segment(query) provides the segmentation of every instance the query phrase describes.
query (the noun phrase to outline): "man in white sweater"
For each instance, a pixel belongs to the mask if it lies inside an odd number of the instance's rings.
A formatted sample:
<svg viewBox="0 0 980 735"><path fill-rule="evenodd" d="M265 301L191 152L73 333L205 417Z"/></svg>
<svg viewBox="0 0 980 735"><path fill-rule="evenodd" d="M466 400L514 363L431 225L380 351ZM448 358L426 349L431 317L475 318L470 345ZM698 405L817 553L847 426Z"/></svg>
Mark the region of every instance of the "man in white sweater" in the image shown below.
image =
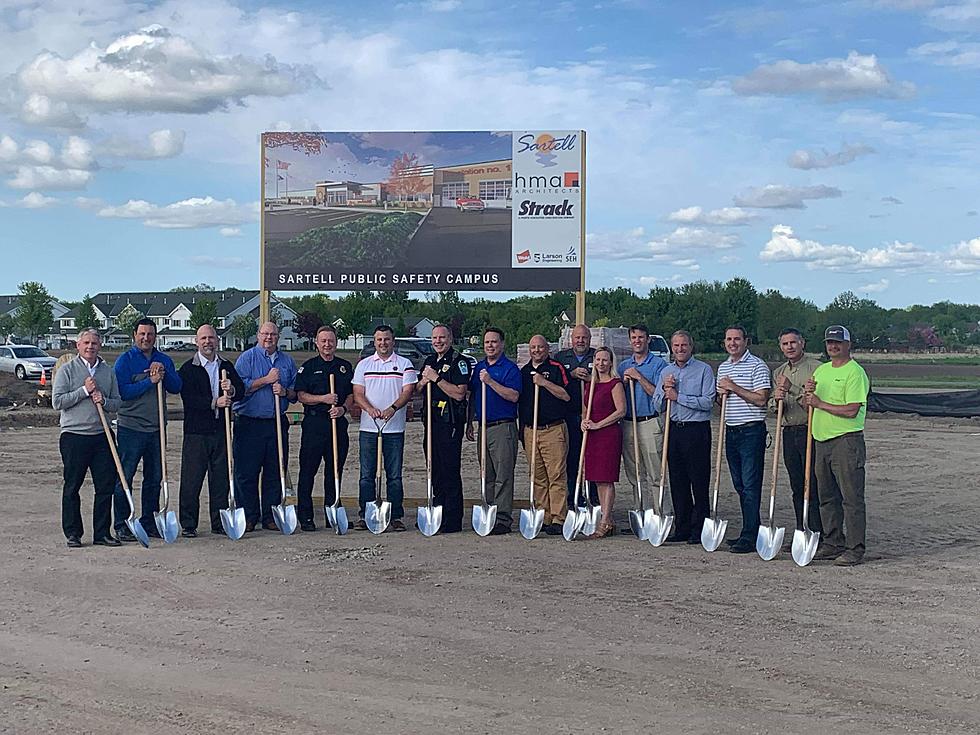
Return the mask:
<svg viewBox="0 0 980 735"><path fill-rule="evenodd" d="M97 329L87 329L79 333L77 341L78 356L65 364L58 370L53 381L52 406L60 412L60 449L64 465L64 479L62 503L62 524L68 548L80 548L83 531L79 491L87 473L91 473L95 489L93 513L93 544L114 547L121 544L110 532L112 500L116 476L111 450L98 413L97 404L101 404L106 411L115 413L119 408L121 400L114 371L99 355L102 340Z"/></svg>

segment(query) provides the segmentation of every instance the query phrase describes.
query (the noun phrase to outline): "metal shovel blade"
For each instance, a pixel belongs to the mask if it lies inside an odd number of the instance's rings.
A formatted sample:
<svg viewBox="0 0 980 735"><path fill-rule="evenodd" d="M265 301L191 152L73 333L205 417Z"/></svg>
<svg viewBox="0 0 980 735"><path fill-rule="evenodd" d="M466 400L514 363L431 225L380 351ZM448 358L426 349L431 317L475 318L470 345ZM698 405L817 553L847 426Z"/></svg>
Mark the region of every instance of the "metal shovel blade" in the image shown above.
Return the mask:
<svg viewBox="0 0 980 735"><path fill-rule="evenodd" d="M277 526L283 535L290 535L295 531L298 524L295 507L291 505L277 505L272 507L273 518Z"/></svg>
<svg viewBox="0 0 980 735"><path fill-rule="evenodd" d="M366 503L365 508L365 516L364 518L369 530L376 535L382 534L387 528L390 522L391 512L391 504L387 501L376 501Z"/></svg>
<svg viewBox="0 0 980 735"><path fill-rule="evenodd" d="M628 514L629 521L632 532L639 540L643 541L648 540L651 526L653 522L654 514L653 509L642 510L630 510Z"/></svg>
<svg viewBox="0 0 980 735"><path fill-rule="evenodd" d="M160 535L166 543L174 543L179 536L180 527L174 511L167 511L163 512L154 512L154 518L157 529Z"/></svg>
<svg viewBox="0 0 980 735"><path fill-rule="evenodd" d="M442 506L436 506L430 507L426 506L417 508L417 523L420 531L425 537L430 537L438 533L442 522Z"/></svg>
<svg viewBox="0 0 980 735"><path fill-rule="evenodd" d="M724 520L705 518L701 534L701 542L704 549L709 552L713 552L718 549L725 537L727 529L728 522Z"/></svg>
<svg viewBox="0 0 980 735"><path fill-rule="evenodd" d="M245 532L246 521L244 509L239 508L233 509L223 509L219 511L223 529L228 537L233 540L237 540L241 539Z"/></svg>
<svg viewBox="0 0 980 735"><path fill-rule="evenodd" d="M562 530L563 536L566 541L571 541L582 531L586 518L586 514L580 513L576 511L569 510L566 515Z"/></svg>
<svg viewBox="0 0 980 735"><path fill-rule="evenodd" d="M674 519L674 515L660 515L654 514L651 522L648 527L649 531L648 541L655 547L661 546L666 540L673 526Z"/></svg>
<svg viewBox="0 0 980 735"><path fill-rule="evenodd" d="M791 547L793 560L797 565L802 567L808 565L813 559L819 544L820 533L807 530L795 530Z"/></svg>
<svg viewBox="0 0 980 735"><path fill-rule="evenodd" d="M337 535L345 535L349 529L349 523L346 511L342 505L334 506L329 505L324 507L326 517L331 527Z"/></svg>
<svg viewBox="0 0 980 735"><path fill-rule="evenodd" d="M544 509L522 509L520 515L519 523L521 535L528 540L534 539L539 533L543 525L544 513Z"/></svg>
<svg viewBox="0 0 980 735"><path fill-rule="evenodd" d="M781 527L772 527L763 525L758 528L756 547L757 552L762 559L768 561L773 559L780 551L784 540L785 528Z"/></svg>
<svg viewBox="0 0 980 735"><path fill-rule="evenodd" d="M150 544L148 534L138 519L130 518L124 522L130 531L144 548L149 548Z"/></svg>
<svg viewBox="0 0 980 735"><path fill-rule="evenodd" d="M486 506L480 505L473 505L472 525L475 532L481 536L487 536L495 525L496 520L497 506L493 505Z"/></svg>
<svg viewBox="0 0 980 735"><path fill-rule="evenodd" d="M581 533L588 536L594 534L599 520L600 512L600 508L596 506L591 507L579 507L578 513L582 518L580 529Z"/></svg>

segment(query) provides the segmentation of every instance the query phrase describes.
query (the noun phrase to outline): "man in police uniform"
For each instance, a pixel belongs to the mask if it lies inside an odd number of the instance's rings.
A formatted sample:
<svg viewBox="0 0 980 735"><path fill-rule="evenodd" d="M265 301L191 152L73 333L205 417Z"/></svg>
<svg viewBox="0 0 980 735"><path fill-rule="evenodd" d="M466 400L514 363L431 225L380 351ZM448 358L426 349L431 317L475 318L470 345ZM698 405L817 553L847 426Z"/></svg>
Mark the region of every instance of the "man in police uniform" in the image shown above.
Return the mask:
<svg viewBox="0 0 980 735"><path fill-rule="evenodd" d="M431 340L436 354L426 357L416 391L424 394L427 385L431 384L431 403L423 410L432 412L432 465L434 504L443 506L443 520L441 528L443 533L454 533L462 530L463 504L461 473L461 450L466 422L466 392L471 373L469 363L463 356L452 349L452 335L450 329L442 324L433 329ZM428 446L424 436L423 447Z"/></svg>
<svg viewBox="0 0 980 735"><path fill-rule="evenodd" d="M336 356L337 335L333 325L324 325L319 328L315 339L318 355L308 360L299 368L295 385L299 402L305 406L302 427L298 489L298 520L303 531L315 531L312 491L315 477L322 461L324 465L324 505L334 504L336 497L335 492L332 442L333 421L336 417L338 461L337 473L341 478L349 447L347 402L352 393L353 368L349 362ZM330 391L330 376L333 375L335 392Z"/></svg>
<svg viewBox="0 0 980 735"><path fill-rule="evenodd" d="M581 423L583 410L583 386L586 397L590 380L595 349L591 347L591 331L584 323L574 326L571 336L572 348L557 352L554 359L564 367L569 380L567 391L570 397L568 405L569 410L566 421L568 447L566 462L567 502L568 506L573 506L578 463L582 439ZM595 505L599 503L596 483L588 483L590 497Z"/></svg>

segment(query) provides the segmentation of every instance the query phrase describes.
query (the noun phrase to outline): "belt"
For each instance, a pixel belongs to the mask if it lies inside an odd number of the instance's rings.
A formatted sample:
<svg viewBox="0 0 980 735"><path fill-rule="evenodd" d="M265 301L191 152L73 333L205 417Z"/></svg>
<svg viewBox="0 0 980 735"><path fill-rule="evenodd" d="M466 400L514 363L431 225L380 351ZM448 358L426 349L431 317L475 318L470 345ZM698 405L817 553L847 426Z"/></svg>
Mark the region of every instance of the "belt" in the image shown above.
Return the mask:
<svg viewBox="0 0 980 735"><path fill-rule="evenodd" d="M689 427L702 426L711 422L707 420L703 421L678 421L671 419L671 427Z"/></svg>
<svg viewBox="0 0 980 735"><path fill-rule="evenodd" d="M637 423L641 423L649 420L657 418L660 414L652 414L654 415L642 416L638 416L634 419Z"/></svg>
<svg viewBox="0 0 980 735"><path fill-rule="evenodd" d="M486 426L489 427L515 422L517 420L514 418L505 418L507 419L502 419L491 421L486 421Z"/></svg>
<svg viewBox="0 0 980 735"><path fill-rule="evenodd" d="M806 424L798 424L796 425L786 425L783 427L784 431L805 431L807 427Z"/></svg>
<svg viewBox="0 0 980 735"><path fill-rule="evenodd" d="M275 420L274 417L267 418L255 417L240 414L236 416L238 421L255 422L271 422Z"/></svg>
<svg viewBox="0 0 980 735"><path fill-rule="evenodd" d="M765 420L759 421L754 421L734 426L726 426L726 431L737 432L758 427L759 426L765 426Z"/></svg>
<svg viewBox="0 0 980 735"><path fill-rule="evenodd" d="M565 419L560 420L556 421L546 424L538 425L537 429L539 430L546 429L562 425L565 425ZM529 425L527 428L531 428Z"/></svg>

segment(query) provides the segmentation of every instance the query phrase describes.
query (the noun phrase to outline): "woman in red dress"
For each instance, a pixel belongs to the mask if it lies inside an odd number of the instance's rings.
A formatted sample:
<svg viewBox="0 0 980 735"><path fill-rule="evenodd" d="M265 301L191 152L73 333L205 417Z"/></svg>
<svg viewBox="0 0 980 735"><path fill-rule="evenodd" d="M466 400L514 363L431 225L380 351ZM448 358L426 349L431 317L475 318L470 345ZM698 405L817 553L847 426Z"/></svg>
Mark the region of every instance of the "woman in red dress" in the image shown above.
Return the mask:
<svg viewBox="0 0 980 735"><path fill-rule="evenodd" d="M622 447L622 433L620 422L626 411L626 397L622 382L616 373L613 352L607 347L601 347L596 350L593 360L596 376L591 415L586 415L582 422L582 431L587 433L584 467L585 480L597 483L602 517L595 533L587 538L602 538L617 532L612 517L615 494L615 484L619 479L620 460ZM587 400L586 392L583 390L583 400Z"/></svg>

